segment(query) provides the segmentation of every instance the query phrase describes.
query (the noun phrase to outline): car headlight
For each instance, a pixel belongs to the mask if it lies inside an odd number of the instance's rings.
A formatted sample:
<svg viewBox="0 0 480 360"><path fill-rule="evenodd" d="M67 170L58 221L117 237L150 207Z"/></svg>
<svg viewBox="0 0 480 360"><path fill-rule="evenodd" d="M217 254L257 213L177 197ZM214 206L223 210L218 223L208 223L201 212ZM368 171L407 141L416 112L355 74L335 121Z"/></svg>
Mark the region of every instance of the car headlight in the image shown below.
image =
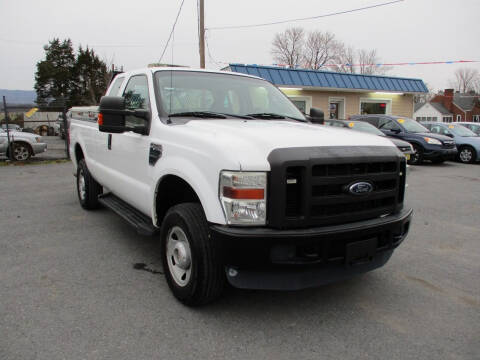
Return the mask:
<svg viewBox="0 0 480 360"><path fill-rule="evenodd" d="M222 171L220 175L220 181L219 196L226 218L227 224L242 225L266 225L266 194L267 176L266 172L244 172Z"/></svg>
<svg viewBox="0 0 480 360"><path fill-rule="evenodd" d="M42 139L41 137L35 137L36 142L39 143L43 140Z"/></svg>
<svg viewBox="0 0 480 360"><path fill-rule="evenodd" d="M424 139L428 144L441 145L442 145L441 141L438 140L433 138L428 137L424 137Z"/></svg>

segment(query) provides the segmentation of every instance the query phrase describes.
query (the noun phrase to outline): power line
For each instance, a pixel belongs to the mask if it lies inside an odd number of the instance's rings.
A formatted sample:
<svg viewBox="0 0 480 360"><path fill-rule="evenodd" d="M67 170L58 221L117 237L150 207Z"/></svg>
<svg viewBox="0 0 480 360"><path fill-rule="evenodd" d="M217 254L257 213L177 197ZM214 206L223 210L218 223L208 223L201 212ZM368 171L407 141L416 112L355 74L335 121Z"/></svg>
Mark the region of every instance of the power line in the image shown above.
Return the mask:
<svg viewBox="0 0 480 360"><path fill-rule="evenodd" d="M169 43L171 39L180 14L185 0L182 0L181 4L178 11L175 21L172 28L171 32L163 50L162 54L159 60L160 63L165 53Z"/></svg>
<svg viewBox="0 0 480 360"><path fill-rule="evenodd" d="M396 0L392 1L374 5L359 8L348 10L331 13L310 17L284 20L273 22L256 24L244 25L223 26L213 27L209 27L208 30L215 30L236 29L257 27L268 26L287 23L292 22L303 21L322 18L327 17L361 11L374 8L385 6L405 1L403 0Z"/></svg>

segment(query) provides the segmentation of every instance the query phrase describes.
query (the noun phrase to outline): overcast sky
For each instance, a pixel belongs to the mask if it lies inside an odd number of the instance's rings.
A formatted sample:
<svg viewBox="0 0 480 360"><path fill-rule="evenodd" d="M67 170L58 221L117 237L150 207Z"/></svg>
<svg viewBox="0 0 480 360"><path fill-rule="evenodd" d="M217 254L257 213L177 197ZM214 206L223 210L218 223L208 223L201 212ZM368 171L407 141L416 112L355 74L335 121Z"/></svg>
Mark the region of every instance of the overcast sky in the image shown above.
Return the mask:
<svg viewBox="0 0 480 360"><path fill-rule="evenodd" d="M33 90L36 63L44 58L43 45L54 37L71 38L76 48L79 44L92 46L102 58L130 70L158 61L179 7L182 0L1 0L0 5L0 88ZM217 69L231 62L254 64L272 64L271 43L275 33L294 25L310 30L331 31L340 40L357 48L376 49L383 63L459 60L480 60L479 34L480 0L407 0L395 4L359 12L314 20L257 28L207 31L211 57L207 55L207 68ZM334 1L304 0L290 1L268 0L205 0L206 27L252 24L318 15L382 3L389 0L348 0ZM172 56L171 46L162 61L191 66L198 66L197 0L186 0L175 31ZM480 70L480 63L465 65L411 65L394 67L388 75L422 78L433 90L448 88L448 82L457 67L468 66Z"/></svg>

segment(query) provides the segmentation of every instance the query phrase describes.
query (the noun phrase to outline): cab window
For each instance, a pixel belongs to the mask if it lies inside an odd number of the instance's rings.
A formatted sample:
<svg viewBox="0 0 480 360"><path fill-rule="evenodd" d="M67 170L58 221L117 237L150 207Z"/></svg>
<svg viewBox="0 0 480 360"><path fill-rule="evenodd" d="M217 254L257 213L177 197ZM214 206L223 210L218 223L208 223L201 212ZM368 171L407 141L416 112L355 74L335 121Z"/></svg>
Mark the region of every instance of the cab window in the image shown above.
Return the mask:
<svg viewBox="0 0 480 360"><path fill-rule="evenodd" d="M120 77L115 79L113 84L110 89L109 93L106 95L111 96L120 96L120 89L123 83L124 79L124 77Z"/></svg>
<svg viewBox="0 0 480 360"><path fill-rule="evenodd" d="M147 77L144 75L135 75L130 78L126 87L124 91L123 96L125 99L125 103L126 109L131 110L149 110L150 108L148 85ZM132 116L126 116L126 126L136 126L145 124L144 120L140 118Z"/></svg>

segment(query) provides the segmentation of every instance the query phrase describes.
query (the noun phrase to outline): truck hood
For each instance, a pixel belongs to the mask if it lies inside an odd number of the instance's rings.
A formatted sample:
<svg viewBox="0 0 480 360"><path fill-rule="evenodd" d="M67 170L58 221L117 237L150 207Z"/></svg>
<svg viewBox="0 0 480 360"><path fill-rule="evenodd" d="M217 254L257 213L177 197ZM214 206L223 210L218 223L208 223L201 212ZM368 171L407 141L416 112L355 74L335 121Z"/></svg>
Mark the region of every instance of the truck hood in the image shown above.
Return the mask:
<svg viewBox="0 0 480 360"><path fill-rule="evenodd" d="M278 148L342 146L386 146L395 147L393 143L387 139L379 136L326 126L292 121L278 120L192 120L183 125L190 130L206 135L225 153L226 149L235 156L242 170L269 170L269 164L267 158L271 151Z"/></svg>

